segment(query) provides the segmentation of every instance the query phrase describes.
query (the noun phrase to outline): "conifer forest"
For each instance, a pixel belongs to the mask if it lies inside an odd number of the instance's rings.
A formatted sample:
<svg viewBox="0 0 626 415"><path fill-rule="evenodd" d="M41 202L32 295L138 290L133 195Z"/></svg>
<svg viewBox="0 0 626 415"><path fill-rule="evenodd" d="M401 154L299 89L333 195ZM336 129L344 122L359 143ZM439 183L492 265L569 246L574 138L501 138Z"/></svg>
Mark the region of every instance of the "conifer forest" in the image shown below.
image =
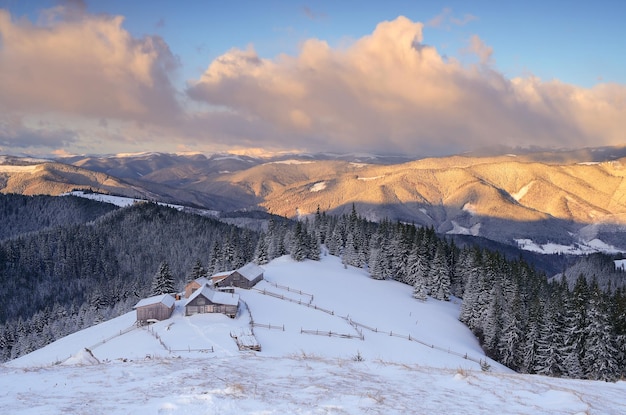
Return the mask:
<svg viewBox="0 0 626 415"><path fill-rule="evenodd" d="M351 213L338 216L318 211L314 216L297 221L267 214L262 232L226 223L219 220L151 203L138 203L124 208L73 197L0 195L0 361L6 361L30 352L66 335L127 312L142 298L163 292L180 291L189 280L240 267L252 260L261 266L282 255L289 255L295 260L316 260L327 254L340 256L344 265L364 268L375 280L393 279L412 286L414 301L463 299L459 318L477 337L487 355L517 372L552 376L613 381L626 376L626 305L625 274L606 266L612 259L604 254L581 258L569 272L560 277L548 275L520 257L514 257L466 243L462 246L428 228L390 221L373 222L361 217L353 207Z"/></svg>

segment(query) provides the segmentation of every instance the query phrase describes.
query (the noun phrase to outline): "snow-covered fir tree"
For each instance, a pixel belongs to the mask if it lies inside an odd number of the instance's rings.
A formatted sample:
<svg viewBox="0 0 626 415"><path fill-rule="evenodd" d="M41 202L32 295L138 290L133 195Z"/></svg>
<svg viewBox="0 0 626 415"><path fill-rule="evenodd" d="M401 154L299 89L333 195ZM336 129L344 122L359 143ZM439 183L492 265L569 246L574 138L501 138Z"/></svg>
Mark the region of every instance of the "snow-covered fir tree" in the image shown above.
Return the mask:
<svg viewBox="0 0 626 415"><path fill-rule="evenodd" d="M174 278L170 270L168 262L162 262L157 273L156 273L154 277L153 282L151 289L151 295L156 295L172 293L174 292Z"/></svg>

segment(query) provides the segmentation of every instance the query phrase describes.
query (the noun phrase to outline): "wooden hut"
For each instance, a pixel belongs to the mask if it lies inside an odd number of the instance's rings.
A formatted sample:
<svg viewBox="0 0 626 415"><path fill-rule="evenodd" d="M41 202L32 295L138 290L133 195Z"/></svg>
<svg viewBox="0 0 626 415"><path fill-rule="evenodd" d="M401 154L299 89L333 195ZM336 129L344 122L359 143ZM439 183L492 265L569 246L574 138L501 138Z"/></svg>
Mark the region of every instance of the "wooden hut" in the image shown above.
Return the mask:
<svg viewBox="0 0 626 415"><path fill-rule="evenodd" d="M137 315L137 320L139 324L144 324L152 320L157 320L159 321L168 319L172 315L175 304L175 300L173 296L169 294L164 294L160 295L154 296L140 300L133 308L136 309Z"/></svg>
<svg viewBox="0 0 626 415"><path fill-rule="evenodd" d="M249 289L263 279L263 268L253 263L249 263L244 266L232 272L225 278L215 283L216 286L221 287L231 286Z"/></svg>
<svg viewBox="0 0 626 415"><path fill-rule="evenodd" d="M232 318L236 316L238 309L239 295L212 290L208 285L204 285L203 287L195 291L189 298L185 306L185 312L186 316L202 313L221 313L227 315Z"/></svg>

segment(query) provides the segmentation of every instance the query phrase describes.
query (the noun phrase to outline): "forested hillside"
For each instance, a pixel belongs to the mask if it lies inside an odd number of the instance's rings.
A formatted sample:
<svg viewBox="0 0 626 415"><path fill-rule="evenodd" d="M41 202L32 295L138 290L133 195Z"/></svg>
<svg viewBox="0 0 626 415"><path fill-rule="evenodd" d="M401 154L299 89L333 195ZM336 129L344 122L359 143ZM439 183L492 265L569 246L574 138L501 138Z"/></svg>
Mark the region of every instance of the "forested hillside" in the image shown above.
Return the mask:
<svg viewBox="0 0 626 415"><path fill-rule="evenodd" d="M292 247L304 246L304 255L293 249L291 255L296 259L311 252L315 256L315 249L310 248L312 239L326 245L331 254L341 255L345 264L368 269L374 279L394 279L413 286L415 299L424 300L427 296L446 301L452 295L463 298L460 318L475 334L490 357L519 372L587 379L616 380L626 374L626 293L624 289L602 290L596 281L603 278L600 274L588 281L581 276L571 288L563 281L550 282L545 274L537 271L522 259L509 261L500 253L474 247L457 248L454 243L437 236L432 228L418 228L413 225L386 222L372 223L358 216L353 208L351 215L329 216L318 213L312 222L305 222L300 244ZM260 246L269 247L269 259L281 240L271 228L269 234L261 239ZM264 255L265 249L257 252L257 261L266 260Z"/></svg>
<svg viewBox="0 0 626 415"><path fill-rule="evenodd" d="M82 198L72 196L64 197L53 197L41 195L35 196L27 196L15 194L0 194L0 241L17 235L41 230L45 228L86 223L118 208L110 204L105 204Z"/></svg>
<svg viewBox="0 0 626 415"><path fill-rule="evenodd" d="M266 231L260 233L149 203L140 203L108 214L88 224L62 226L4 241L0 246L0 322L0 358L4 360L17 357L68 333L129 310L138 299L148 295L158 270L167 263L174 278L173 289L180 290L185 280L238 267L251 260L262 264L287 253L297 260L318 259L327 253L341 257L344 265L365 268L374 279L393 279L412 286L416 301L424 301L428 296L444 302L455 296L463 299L460 318L476 335L489 356L518 372L591 379L614 380L626 374L626 292L622 289L606 291L593 279L589 282L582 276L571 288L563 281L550 282L545 274L537 271L522 259L509 260L499 253L471 246L457 247L453 241L439 237L433 229L389 221L371 222L358 215L354 207L349 215L334 216L319 212L310 219L295 222L271 218Z"/></svg>
<svg viewBox="0 0 626 415"><path fill-rule="evenodd" d="M152 280L162 262L168 262L175 279L176 288L180 288L198 260L210 262L212 269L221 270L239 267L251 259L257 242L256 233L204 217L183 213L173 209L149 203L140 203L104 216L92 223L61 226L7 240L0 244L0 322L6 325L0 328L0 351L2 360L15 357L46 344L55 339L99 321L129 310L139 299L150 294Z"/></svg>
<svg viewBox="0 0 626 415"><path fill-rule="evenodd" d="M565 276L566 281L570 289L574 287L579 277L583 275L589 284L595 281L602 290L609 291L626 288L626 272L621 269L616 269L614 260L616 256L612 256L600 253L584 256L580 258L573 264L564 271L556 276L557 279ZM616 257L622 259L622 254Z"/></svg>

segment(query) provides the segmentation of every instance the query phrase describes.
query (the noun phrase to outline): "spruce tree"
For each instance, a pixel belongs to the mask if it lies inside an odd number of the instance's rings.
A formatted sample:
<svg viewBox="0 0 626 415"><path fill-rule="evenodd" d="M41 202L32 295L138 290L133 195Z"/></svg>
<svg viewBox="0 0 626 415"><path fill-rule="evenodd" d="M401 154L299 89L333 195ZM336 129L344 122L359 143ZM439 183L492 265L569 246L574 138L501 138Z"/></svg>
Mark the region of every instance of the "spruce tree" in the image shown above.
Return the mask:
<svg viewBox="0 0 626 415"><path fill-rule="evenodd" d="M167 262L162 262L157 273L155 274L152 286L151 294L156 295L172 293L174 292L174 278L171 273L169 266Z"/></svg>
<svg viewBox="0 0 626 415"><path fill-rule="evenodd" d="M588 324L586 328L585 351L582 363L586 378L596 380L613 381L619 378L619 370L617 358L618 352L614 344L613 326L610 321L603 299L603 295L598 287L595 281L591 290L588 310Z"/></svg>
<svg viewBox="0 0 626 415"><path fill-rule="evenodd" d="M200 260L198 258L195 263L188 278L189 283L190 282L202 277L206 277L207 273L202 264Z"/></svg>

